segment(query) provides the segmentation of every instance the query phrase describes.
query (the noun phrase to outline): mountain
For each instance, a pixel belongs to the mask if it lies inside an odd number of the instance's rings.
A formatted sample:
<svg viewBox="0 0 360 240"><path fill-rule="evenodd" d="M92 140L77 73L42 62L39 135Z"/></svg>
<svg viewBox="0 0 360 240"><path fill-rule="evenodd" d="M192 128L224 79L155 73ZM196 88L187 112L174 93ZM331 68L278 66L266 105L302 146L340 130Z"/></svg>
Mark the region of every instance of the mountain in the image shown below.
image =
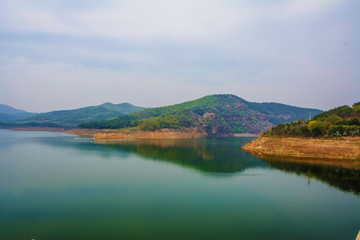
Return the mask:
<svg viewBox="0 0 360 240"><path fill-rule="evenodd" d="M22 120L22 122L33 122L34 124L45 123L52 123L64 126L75 126L81 123L89 122L94 121L98 121L106 119L129 114L145 109L146 108L135 106L129 103L113 104L108 102L97 106L92 106L71 110L64 110L41 113L27 118Z"/></svg>
<svg viewBox="0 0 360 240"><path fill-rule="evenodd" d="M317 137L325 136L330 137L353 136L360 135L360 102L353 104L353 107L347 106L341 106L319 114L313 117L312 121L296 121L294 122L281 124L274 127L268 131L263 134L269 136L277 135L282 136L294 136Z"/></svg>
<svg viewBox="0 0 360 240"><path fill-rule="evenodd" d="M227 95L210 95L199 99L170 106L148 109L125 116L121 116L103 121L93 122L81 124L80 127L87 128L111 129L133 127L143 130L151 131L163 128L182 129L180 128L196 127L206 131L208 135L228 135L234 133L243 133L245 132L258 134L267 130L279 123L291 121L297 119L307 119L310 113L313 116L322 112L321 110L296 107L277 103L256 103L247 101L234 95L225 94Z"/></svg>
<svg viewBox="0 0 360 240"><path fill-rule="evenodd" d="M9 121L13 121L29 117L34 115L37 113L33 113L27 112L23 110L17 109L7 105L1 104L0 105L0 122Z"/></svg>

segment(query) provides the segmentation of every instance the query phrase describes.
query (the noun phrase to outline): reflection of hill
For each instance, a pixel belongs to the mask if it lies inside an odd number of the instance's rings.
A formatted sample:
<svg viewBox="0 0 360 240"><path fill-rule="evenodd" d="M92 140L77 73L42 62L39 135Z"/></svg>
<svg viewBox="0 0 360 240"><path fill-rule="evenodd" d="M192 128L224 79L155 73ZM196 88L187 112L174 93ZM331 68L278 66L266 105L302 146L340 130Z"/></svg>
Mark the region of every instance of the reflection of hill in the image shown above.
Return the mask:
<svg viewBox="0 0 360 240"><path fill-rule="evenodd" d="M94 144L93 140L80 140L76 139L64 142L62 138L55 142L54 139L42 139L41 141L46 144L50 144L56 147L68 147L73 148L93 154L95 153L103 157L118 156L123 158L135 154L148 159L164 161L205 172L212 173L233 173L242 171L248 168L261 167L266 167L267 165L257 158L241 149L241 146L250 140L250 138L236 138L192 139L171 139L161 140L157 139L149 140L97 140Z"/></svg>
<svg viewBox="0 0 360 240"><path fill-rule="evenodd" d="M254 168L258 167L265 168L269 166L283 171L318 180L329 185L347 192L352 192L356 194L360 194L360 170L351 170L333 166L326 166L318 164L305 164L273 159L261 161L258 157L244 151L240 148L250 140L250 138L230 138L196 139L173 139L161 140L157 139L147 140L97 140L95 143L93 139L72 139L67 136L63 137L36 138L42 143L56 147L70 148L91 155L95 154L105 158L113 157L126 158L134 154L146 159L150 159L154 161L164 161L184 167L207 173L224 174L229 174L243 171L250 168Z"/></svg>
<svg viewBox="0 0 360 240"><path fill-rule="evenodd" d="M244 139L228 138L224 138L219 141L219 139L173 140L144 140L128 141L124 140L114 141L109 140L103 141L97 141L97 143L105 144L107 147L128 152L133 152L142 156L143 157L156 160L161 160L196 169L204 172L223 173L232 173L242 171L248 168L257 167L265 167L266 165L257 158L242 150L241 147L244 143Z"/></svg>
<svg viewBox="0 0 360 240"><path fill-rule="evenodd" d="M299 175L307 176L309 178L318 180L327 184L333 187L337 188L346 192L352 192L358 195L360 194L360 170L346 169L338 167L333 166L319 165L311 164L307 164L292 162L281 161L271 160L263 160L266 162L272 167L279 169L285 172L295 173Z"/></svg>

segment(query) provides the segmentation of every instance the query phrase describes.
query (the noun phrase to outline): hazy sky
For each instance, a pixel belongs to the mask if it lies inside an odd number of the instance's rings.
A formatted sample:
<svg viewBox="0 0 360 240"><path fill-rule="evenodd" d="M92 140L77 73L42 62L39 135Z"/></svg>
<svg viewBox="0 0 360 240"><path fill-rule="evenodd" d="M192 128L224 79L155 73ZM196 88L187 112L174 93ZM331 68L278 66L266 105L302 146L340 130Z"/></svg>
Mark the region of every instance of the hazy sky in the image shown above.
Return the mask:
<svg viewBox="0 0 360 240"><path fill-rule="evenodd" d="M264 102L279 102L297 106L327 109L360 101L360 0L262 0L188 0L120 0L116 1L62 0L45 1L35 0L0 0L0 102L25 110L39 112L52 110L67 109L100 104L107 101L115 103L128 102L139 106L152 107L178 103L217 93L232 93L249 101Z"/></svg>

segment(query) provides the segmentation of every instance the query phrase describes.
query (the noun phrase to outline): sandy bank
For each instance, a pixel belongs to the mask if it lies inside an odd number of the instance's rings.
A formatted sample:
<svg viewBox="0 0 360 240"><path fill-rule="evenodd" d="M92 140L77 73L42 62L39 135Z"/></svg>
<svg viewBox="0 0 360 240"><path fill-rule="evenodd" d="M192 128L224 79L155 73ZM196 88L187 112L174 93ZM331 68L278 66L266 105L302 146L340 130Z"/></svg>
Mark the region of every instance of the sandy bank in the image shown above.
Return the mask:
<svg viewBox="0 0 360 240"><path fill-rule="evenodd" d="M340 166L350 168L360 169L360 137L354 137L332 138L329 139L321 138L273 137L260 137L250 142L242 147L245 150L263 159L303 162L318 164L323 164Z"/></svg>
<svg viewBox="0 0 360 240"><path fill-rule="evenodd" d="M206 137L206 132L196 128L188 128L184 129L177 130L171 129L162 129L155 131L143 131L135 129L129 130L131 129L118 129L114 130L102 129L72 129L64 132L71 134L90 136L94 137L96 139L169 139L192 138L197 138Z"/></svg>
<svg viewBox="0 0 360 240"><path fill-rule="evenodd" d="M234 133L233 136L236 137L259 137L259 135L258 134L246 133Z"/></svg>

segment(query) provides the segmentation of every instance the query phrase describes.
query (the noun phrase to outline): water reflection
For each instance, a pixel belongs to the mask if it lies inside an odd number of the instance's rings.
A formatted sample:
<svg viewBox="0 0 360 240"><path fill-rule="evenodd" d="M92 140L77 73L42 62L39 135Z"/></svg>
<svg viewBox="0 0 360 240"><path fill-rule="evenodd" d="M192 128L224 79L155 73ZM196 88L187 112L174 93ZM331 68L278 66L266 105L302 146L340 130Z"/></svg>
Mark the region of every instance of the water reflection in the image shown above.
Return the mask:
<svg viewBox="0 0 360 240"><path fill-rule="evenodd" d="M256 157L242 150L241 147L249 139L224 138L216 139L164 140L137 140L133 141L119 140L99 140L95 142L117 150L133 152L148 159L164 161L205 172L210 173L234 173L242 171L249 168L262 167L266 167L266 165Z"/></svg>
<svg viewBox="0 0 360 240"><path fill-rule="evenodd" d="M79 150L84 154L92 155L95 154L105 159L112 157L119 157L119 159L126 159L134 154L143 158L155 161L161 161L196 170L202 173L213 176L230 176L235 173L238 173L250 168L272 168L306 177L309 179L315 179L346 192L351 192L360 196L360 170L350 169L334 166L329 166L318 164L307 164L287 161L283 159L281 161L274 159L261 159L241 149L241 146L254 138L218 138L206 139L148 140L98 140L77 138L66 136L61 136L55 137L51 137L42 137L36 138L37 142L55 147L68 148Z"/></svg>
<svg viewBox="0 0 360 240"><path fill-rule="evenodd" d="M305 176L309 179L315 179L327 184L331 186L346 192L352 192L356 194L356 195L360 195L360 170L342 168L340 167L322 165L310 164L299 163L293 162L287 162L283 160L279 161L273 160L267 160L263 159L272 167L289 173L295 173L298 175Z"/></svg>
<svg viewBox="0 0 360 240"><path fill-rule="evenodd" d="M144 157L156 160L163 160L202 171L220 173L228 173L241 171L253 167L267 167L259 161L257 157L242 150L240 147L251 139L247 138L213 138L215 139L187 140L141 140L137 141L119 140L96 140L98 144L105 145L114 149L124 148L137 153ZM263 159L270 167L290 173L295 173L301 176L305 176L309 179L315 179L346 192L351 192L360 195L360 170L343 168L338 166L330 166L318 164L310 164L287 161L283 159L281 161L272 159Z"/></svg>
<svg viewBox="0 0 360 240"><path fill-rule="evenodd" d="M217 175L237 173L245 170L249 168L255 168L257 167L266 168L267 164L263 162L258 158L241 149L241 146L253 138L224 138L202 139L170 139L162 140L158 139L146 140L105 140L79 139L74 139L70 141L64 141L58 138L59 141L54 141L54 139L38 138L44 144L49 144L58 147L74 148L81 151L99 155L104 158L115 156L125 158L135 154L145 159L149 159L157 161L163 161L200 171L204 173Z"/></svg>
<svg viewBox="0 0 360 240"><path fill-rule="evenodd" d="M295 236L299 239L353 239L357 233L360 213L359 197L354 194L345 194L324 184L320 181L358 194L357 174L321 168L299 166L266 162L241 150L241 146L251 139L239 138L223 138L188 140L97 141L59 133L47 132L13 132L0 130L0 239L183 239L290 239ZM305 178L318 179L308 185Z"/></svg>

